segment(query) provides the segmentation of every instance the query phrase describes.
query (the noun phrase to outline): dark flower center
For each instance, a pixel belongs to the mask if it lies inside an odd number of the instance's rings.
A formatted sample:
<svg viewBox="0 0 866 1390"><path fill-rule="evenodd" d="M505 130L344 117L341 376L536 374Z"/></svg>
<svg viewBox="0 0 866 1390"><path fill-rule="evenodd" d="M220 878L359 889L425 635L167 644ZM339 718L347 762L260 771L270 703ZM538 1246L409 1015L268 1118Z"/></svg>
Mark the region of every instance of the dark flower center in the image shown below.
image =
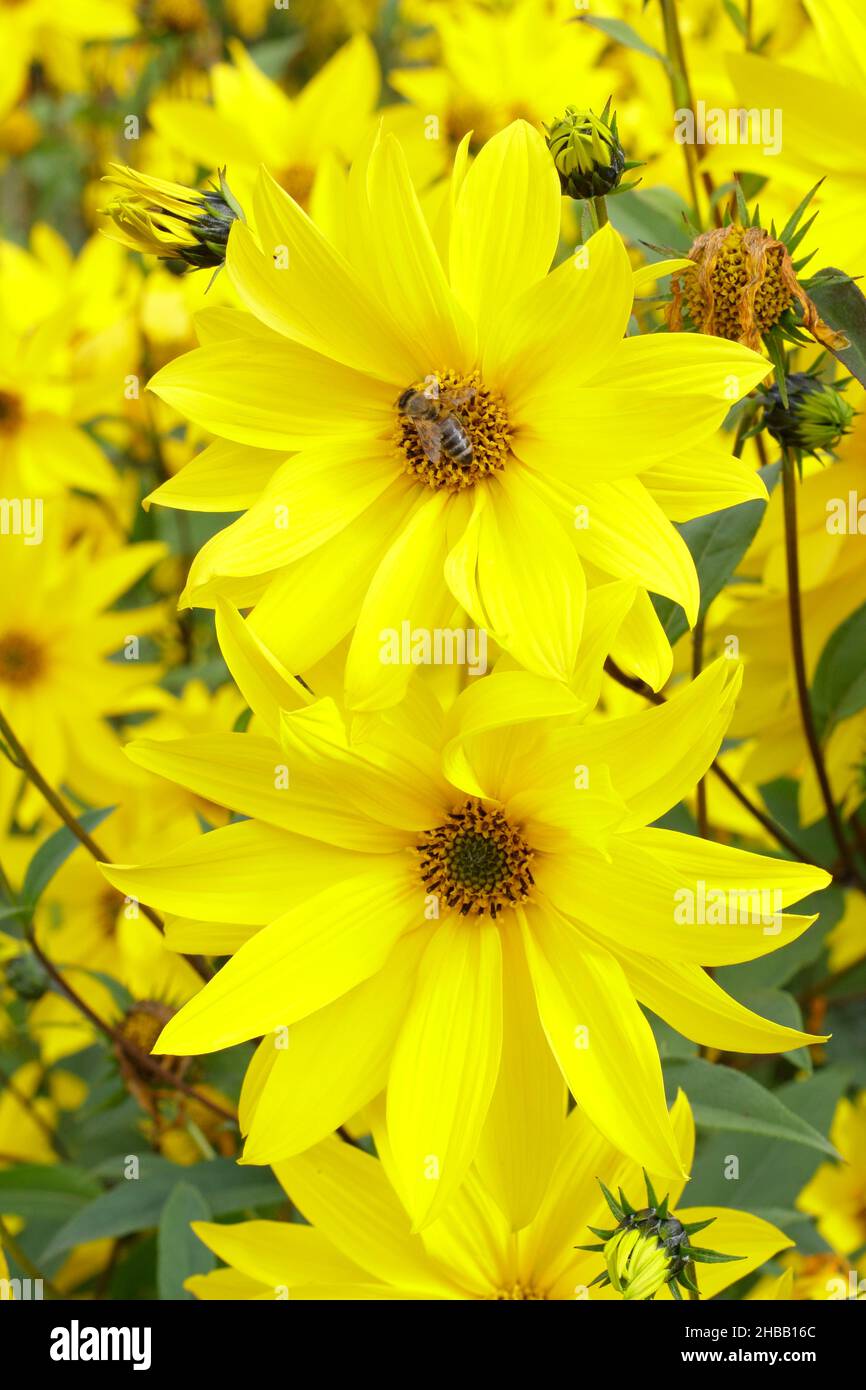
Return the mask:
<svg viewBox="0 0 866 1390"><path fill-rule="evenodd" d="M42 648L26 634L12 632L0 637L0 682L21 687L33 683L40 675L44 668L44 656Z"/></svg>
<svg viewBox="0 0 866 1390"><path fill-rule="evenodd" d="M472 798L450 813L446 823L424 833L417 847L421 863L421 876L427 892L437 894L448 907L465 915L489 915L494 919L501 910L527 900L534 882L530 867L533 854L520 833L499 810L487 807L478 798Z"/></svg>

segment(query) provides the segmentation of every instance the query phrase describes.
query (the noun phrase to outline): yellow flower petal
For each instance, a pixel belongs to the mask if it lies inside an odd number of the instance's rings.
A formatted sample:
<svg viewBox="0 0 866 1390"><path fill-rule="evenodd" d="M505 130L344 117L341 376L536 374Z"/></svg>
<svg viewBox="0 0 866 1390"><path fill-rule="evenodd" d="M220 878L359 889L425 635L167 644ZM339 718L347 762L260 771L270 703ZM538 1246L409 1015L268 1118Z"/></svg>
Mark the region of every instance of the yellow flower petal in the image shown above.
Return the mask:
<svg viewBox="0 0 866 1390"><path fill-rule="evenodd" d="M404 859L381 856L371 859L364 873L334 884L296 906L251 938L165 1027L153 1051L178 1055L213 1051L290 1024L323 1007L380 969L402 933L419 924L419 897L416 879L406 872Z"/></svg>
<svg viewBox="0 0 866 1390"><path fill-rule="evenodd" d="M751 1273L780 1251L791 1247L795 1243L781 1231L770 1223L750 1213L715 1207L689 1207L677 1209L677 1216L685 1225L711 1219L714 1223L696 1237L698 1245L722 1254L744 1257L728 1263L697 1266L697 1282L703 1299L712 1298Z"/></svg>
<svg viewBox="0 0 866 1390"><path fill-rule="evenodd" d="M475 1162L485 1188L494 1197L513 1230L519 1230L532 1220L545 1194L563 1136L566 1094L561 1076L542 1030L519 932L511 921L500 932L503 955L503 1015L502 1054L499 1074Z"/></svg>
<svg viewBox="0 0 866 1390"><path fill-rule="evenodd" d="M245 1276L270 1287L275 1298L279 1289L290 1288L296 1283L365 1281L364 1271L339 1251L319 1229L283 1221L253 1220L231 1224L219 1224L201 1221L192 1222L191 1227L200 1240L221 1259Z"/></svg>
<svg viewBox="0 0 866 1390"><path fill-rule="evenodd" d="M632 283L627 253L619 236L609 223L581 248L582 258L571 257L504 307L492 325L483 351L482 374L487 385L505 394L510 411L523 412L531 419L533 392L557 386L566 391L594 373L619 343L626 329L632 305Z"/></svg>
<svg viewBox="0 0 866 1390"><path fill-rule="evenodd" d="M104 875L117 889L168 912L218 923L233 919L262 926L278 917L301 895L314 893L339 877L348 876L363 867L366 858L250 819L216 829L180 846L157 861L142 865L103 865Z"/></svg>
<svg viewBox="0 0 866 1390"><path fill-rule="evenodd" d="M351 708L362 710L385 708L399 703L416 667L391 658L388 643L400 637L405 622L409 624L408 632L428 632L448 626L454 605L446 587L443 572L445 560L445 525L448 507L448 495L443 490L426 496L383 556L364 597L346 663L346 699Z"/></svg>
<svg viewBox="0 0 866 1390"><path fill-rule="evenodd" d="M559 236L561 203L560 185L550 155L539 132L521 119L486 142L463 181L456 200L451 229L450 252L451 281L459 299L475 318L483 335L502 307L545 274L551 264Z"/></svg>
<svg viewBox="0 0 866 1390"><path fill-rule="evenodd" d="M661 1067L652 1032L636 1002L620 965L608 951L597 945L546 904L534 903L523 913L526 950L540 1014L550 1045L576 1100L593 1124L617 1147L650 1170L677 1178L684 1169L667 1111Z"/></svg>
<svg viewBox="0 0 866 1390"><path fill-rule="evenodd" d="M323 1233L344 1256L359 1263L376 1279L447 1295L453 1288L446 1275L439 1273L427 1257L419 1236L411 1234L409 1219L376 1159L352 1146L332 1137L307 1152L276 1166L277 1176L307 1220Z"/></svg>
<svg viewBox="0 0 866 1390"><path fill-rule="evenodd" d="M256 501L277 468L286 458L282 450L258 450L226 440L216 440L198 454L177 474L156 488L143 502L146 507L154 503L181 510L240 511L250 506Z"/></svg>
<svg viewBox="0 0 866 1390"><path fill-rule="evenodd" d="M524 470L512 468L476 493L476 510L465 534L449 554L445 571L449 586L461 605L522 665L540 675L567 681L574 670L583 622L586 587L582 567L569 535L546 501L531 486ZM545 565L537 563L541 549L546 555Z"/></svg>
<svg viewBox="0 0 866 1390"><path fill-rule="evenodd" d="M248 1130L243 1162L257 1164L276 1163L323 1140L385 1088L394 1043L409 1004L419 959L426 943L423 927L401 939L380 970L331 1004L290 1026L286 1047L278 1046L279 1037L266 1039L262 1045L270 1050L272 1061L257 1097L245 1113Z"/></svg>
<svg viewBox="0 0 866 1390"><path fill-rule="evenodd" d="M758 1053L781 1052L823 1040L809 1034L766 1020L731 997L699 966L674 960L667 956L661 960L620 950L618 956L628 979L639 1000L684 1036L703 1045L726 1051Z"/></svg>
<svg viewBox="0 0 866 1390"><path fill-rule="evenodd" d="M333 789L314 776L308 766L289 769L283 752L273 740L248 734L232 734L215 736L203 735L180 740L138 740L125 750L132 761L238 813L342 847L377 854L404 847L406 834L391 832L352 807L334 801Z"/></svg>
<svg viewBox="0 0 866 1390"><path fill-rule="evenodd" d="M387 1124L394 1160L400 1176L401 1192L417 1229L433 1221L462 1182L473 1159L498 1075L502 1034L501 948L497 926L451 916L435 928L420 967L415 992L394 1053L387 1092Z"/></svg>
<svg viewBox="0 0 866 1390"><path fill-rule="evenodd" d="M151 379L148 388L180 412L212 432L235 442L289 452L315 443L326 431L332 440L369 437L393 422L393 388L275 335L269 340L257 340L253 351L247 342L236 340L200 348L170 362Z"/></svg>

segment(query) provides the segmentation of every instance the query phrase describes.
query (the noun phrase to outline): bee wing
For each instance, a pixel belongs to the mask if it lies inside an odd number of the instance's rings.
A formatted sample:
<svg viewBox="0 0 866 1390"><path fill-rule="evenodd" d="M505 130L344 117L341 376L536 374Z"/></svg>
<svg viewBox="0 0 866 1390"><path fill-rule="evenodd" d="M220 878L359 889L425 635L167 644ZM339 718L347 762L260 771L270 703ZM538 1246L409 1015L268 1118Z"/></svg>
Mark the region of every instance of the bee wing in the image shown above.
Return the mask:
<svg viewBox="0 0 866 1390"><path fill-rule="evenodd" d="M435 465L439 462L441 454L441 427L438 421L430 421L423 419L415 419L413 422L421 445L429 461Z"/></svg>
<svg viewBox="0 0 866 1390"><path fill-rule="evenodd" d="M440 391L438 377L431 375L425 379L425 387L423 393L428 399L438 400L440 396Z"/></svg>
<svg viewBox="0 0 866 1390"><path fill-rule="evenodd" d="M441 399L445 408L459 411L460 407L471 404L475 397L476 393L475 388L471 386L462 390L454 391L449 391L443 395Z"/></svg>

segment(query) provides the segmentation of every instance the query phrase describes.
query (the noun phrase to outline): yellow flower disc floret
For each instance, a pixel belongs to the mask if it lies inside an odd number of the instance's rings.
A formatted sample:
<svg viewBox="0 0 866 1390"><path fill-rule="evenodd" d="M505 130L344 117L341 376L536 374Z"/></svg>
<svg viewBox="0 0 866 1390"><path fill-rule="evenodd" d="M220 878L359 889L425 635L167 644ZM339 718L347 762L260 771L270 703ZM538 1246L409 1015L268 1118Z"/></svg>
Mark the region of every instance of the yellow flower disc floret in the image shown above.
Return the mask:
<svg viewBox="0 0 866 1390"><path fill-rule="evenodd" d="M757 226L746 227L734 224L703 233L695 240L688 254L694 265L672 277L673 297L668 316L669 326L677 332L682 328L682 298L686 301L691 321L697 331L738 342L757 351L764 335L774 328L796 300L802 315L802 326L819 342L834 348L846 345L844 337L828 327L819 316L817 308L798 281L787 245Z"/></svg>
<svg viewBox="0 0 866 1390"><path fill-rule="evenodd" d="M436 459L431 459L413 422L402 415L398 416L396 435L398 450L408 472L434 490L444 489L455 492L474 485L480 480L503 470L510 451L510 427L504 401L501 395L485 386L477 372L461 373L446 369L435 374L438 384L441 420L449 413L457 418L472 444L472 462L462 464L451 458L443 448ZM414 384L419 392L423 392L430 379ZM456 402L452 409L449 404L453 398Z"/></svg>
<svg viewBox="0 0 866 1390"><path fill-rule="evenodd" d="M424 833L417 848L421 862L421 876L427 892L437 894L446 905L464 915L488 915L494 919L501 910L527 900L534 882L530 866L533 854L520 833L498 809L486 807L479 799L471 798L450 813L445 823Z"/></svg>
<svg viewBox="0 0 866 1390"><path fill-rule="evenodd" d="M501 1288L494 1296L493 1301L547 1301L547 1295L539 1292L530 1284L516 1282L512 1286Z"/></svg>
<svg viewBox="0 0 866 1390"><path fill-rule="evenodd" d="M697 263L696 270L685 275L685 294L693 323L701 330L735 341L768 331L775 325L792 300L791 286L783 272L787 251L783 244L772 239L760 229L733 225L700 237L690 253Z"/></svg>

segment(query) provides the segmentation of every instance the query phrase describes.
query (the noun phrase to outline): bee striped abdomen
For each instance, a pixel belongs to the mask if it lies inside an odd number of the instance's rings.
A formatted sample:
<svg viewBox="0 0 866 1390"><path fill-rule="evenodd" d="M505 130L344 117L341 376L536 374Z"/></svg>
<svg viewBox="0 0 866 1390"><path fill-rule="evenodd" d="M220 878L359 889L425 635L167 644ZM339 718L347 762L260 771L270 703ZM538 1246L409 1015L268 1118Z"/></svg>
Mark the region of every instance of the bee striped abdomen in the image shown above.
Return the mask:
<svg viewBox="0 0 866 1390"><path fill-rule="evenodd" d="M442 446L447 455L456 463L462 466L467 466L472 462L473 454L473 446L464 428L452 415L444 421L442 427Z"/></svg>

